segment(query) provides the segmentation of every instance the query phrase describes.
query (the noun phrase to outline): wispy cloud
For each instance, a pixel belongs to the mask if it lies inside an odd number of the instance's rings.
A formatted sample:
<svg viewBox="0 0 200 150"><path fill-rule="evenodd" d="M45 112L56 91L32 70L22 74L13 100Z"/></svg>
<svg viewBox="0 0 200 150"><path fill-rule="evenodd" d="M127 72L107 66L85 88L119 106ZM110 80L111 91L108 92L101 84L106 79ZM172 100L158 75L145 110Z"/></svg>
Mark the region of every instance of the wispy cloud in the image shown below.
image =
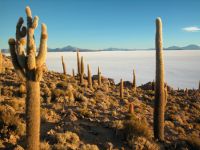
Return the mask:
<svg viewBox="0 0 200 150"><path fill-rule="evenodd" d="M195 26L191 26L189 27L185 27L181 29L185 31L188 32L199 32L200 31L200 27Z"/></svg>

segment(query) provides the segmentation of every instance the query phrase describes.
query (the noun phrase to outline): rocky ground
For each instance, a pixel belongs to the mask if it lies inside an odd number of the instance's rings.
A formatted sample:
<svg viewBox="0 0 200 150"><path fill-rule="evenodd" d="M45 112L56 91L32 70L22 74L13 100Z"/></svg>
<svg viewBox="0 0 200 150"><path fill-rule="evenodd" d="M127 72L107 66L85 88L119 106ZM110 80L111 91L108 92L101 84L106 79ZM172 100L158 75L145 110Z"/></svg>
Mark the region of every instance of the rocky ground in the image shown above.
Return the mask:
<svg viewBox="0 0 200 150"><path fill-rule="evenodd" d="M122 150L143 149L147 150L166 149L200 149L200 94L199 90L190 89L186 90L174 90L168 86L168 95L166 107L165 122L165 143L157 143L153 138L153 115L154 91L150 82L137 88L136 93L132 90L130 82L124 82L124 97L122 100L119 95L119 85L114 83L113 80L104 77L102 85L98 86L97 80L96 76L93 76L93 89L87 88L87 79L85 75L85 83L80 86L78 78L51 71L45 71L41 83L41 150L53 149L58 150L66 149L73 150ZM25 105L26 89L24 85L20 80L14 71L10 62L10 59L4 56L4 60L5 72L0 74L1 91L0 102L0 149L12 149L19 150L23 149L25 141ZM133 103L134 109L134 113L130 115L129 110L130 103Z"/></svg>

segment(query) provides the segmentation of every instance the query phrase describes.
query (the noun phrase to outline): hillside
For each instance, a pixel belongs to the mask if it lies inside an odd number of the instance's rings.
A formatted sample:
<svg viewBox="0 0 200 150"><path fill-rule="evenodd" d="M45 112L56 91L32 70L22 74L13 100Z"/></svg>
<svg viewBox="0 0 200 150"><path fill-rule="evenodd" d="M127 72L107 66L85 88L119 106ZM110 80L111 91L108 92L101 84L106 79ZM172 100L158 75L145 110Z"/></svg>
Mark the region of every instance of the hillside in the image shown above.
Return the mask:
<svg viewBox="0 0 200 150"><path fill-rule="evenodd" d="M81 85L77 76L66 75L52 71L45 71L40 85L41 89L41 149L54 149L59 150L64 149L79 150L120 150L143 149L191 149L198 148L200 131L200 95L199 90L189 89L185 91L184 89L174 90L168 86L168 95L166 107L165 124L165 143L156 143L153 138L153 127L154 84L150 82L138 87L135 93L132 89L132 83L128 82L124 82L124 98L120 98L119 93L119 84L116 84L110 79L103 77L102 81L102 85L98 85L96 76L93 76L93 89L87 88L87 75L84 76L84 84ZM0 148L22 150L25 145L25 103L26 89L14 71L9 58L4 56L4 65L6 68L5 72L0 74L1 89L0 106ZM130 112L129 107L131 103L133 106L133 112Z"/></svg>

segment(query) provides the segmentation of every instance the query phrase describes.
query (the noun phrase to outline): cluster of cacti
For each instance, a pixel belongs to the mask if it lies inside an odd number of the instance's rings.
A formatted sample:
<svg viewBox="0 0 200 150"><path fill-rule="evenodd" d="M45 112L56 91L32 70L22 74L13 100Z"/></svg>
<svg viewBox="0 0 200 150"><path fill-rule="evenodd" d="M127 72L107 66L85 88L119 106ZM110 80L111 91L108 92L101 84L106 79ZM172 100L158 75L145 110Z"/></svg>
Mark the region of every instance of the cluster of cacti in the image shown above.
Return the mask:
<svg viewBox="0 0 200 150"><path fill-rule="evenodd" d="M120 98L122 98L123 100L124 96L124 83L122 79L120 81Z"/></svg>
<svg viewBox="0 0 200 150"><path fill-rule="evenodd" d="M40 81L42 77L43 70L43 66L46 60L47 48L47 29L45 24L42 24L41 31L41 35L39 51L38 55L36 57L36 46L35 42L34 31L37 27L39 18L37 16L32 19L32 14L30 8L26 6L27 22L27 27L23 26L24 21L22 17L19 18L16 28L16 40L12 38L9 40L9 44L12 61L14 68L17 73L26 83L27 92L26 101L26 150L39 150L40 138ZM26 53L24 50L25 43L26 45ZM25 38L27 36L27 40Z"/></svg>
<svg viewBox="0 0 200 150"><path fill-rule="evenodd" d="M101 74L99 66L98 69L98 84L100 87L102 82L101 79Z"/></svg>
<svg viewBox="0 0 200 150"><path fill-rule="evenodd" d="M80 75L80 84L83 84L84 82L84 64L83 55L81 58L81 66L80 70L81 68L80 72L81 70Z"/></svg>
<svg viewBox="0 0 200 150"><path fill-rule="evenodd" d="M156 78L155 89L155 93L154 112L154 137L160 141L164 141L164 122L165 104L165 100L164 81L164 66L163 55L162 36L162 23L161 18L157 18L156 21L156 43L155 41L156 49Z"/></svg>
<svg viewBox="0 0 200 150"><path fill-rule="evenodd" d="M136 90L136 77L134 69L133 70L133 88L132 86L134 93Z"/></svg>
<svg viewBox="0 0 200 150"><path fill-rule="evenodd" d="M0 73L4 72L3 71L3 57L1 51L0 52Z"/></svg>
<svg viewBox="0 0 200 150"><path fill-rule="evenodd" d="M88 71L88 86L91 90L92 88L92 78L91 74L90 65L88 63L87 67Z"/></svg>
<svg viewBox="0 0 200 150"><path fill-rule="evenodd" d="M67 74L66 69L66 67L63 56L61 56L62 65L63 69L63 74L66 75Z"/></svg>

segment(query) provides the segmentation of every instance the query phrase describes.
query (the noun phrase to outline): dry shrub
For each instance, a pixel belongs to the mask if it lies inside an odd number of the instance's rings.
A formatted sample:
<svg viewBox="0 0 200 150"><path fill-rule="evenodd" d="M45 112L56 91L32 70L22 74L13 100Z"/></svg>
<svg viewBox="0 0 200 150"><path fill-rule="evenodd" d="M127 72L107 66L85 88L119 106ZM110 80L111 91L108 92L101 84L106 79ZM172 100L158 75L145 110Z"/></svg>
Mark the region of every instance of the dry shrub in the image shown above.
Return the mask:
<svg viewBox="0 0 200 150"><path fill-rule="evenodd" d="M137 150L158 150L160 149L158 145L154 142L150 141L144 137L139 137L141 136L133 138L128 141L128 144L132 149Z"/></svg>
<svg viewBox="0 0 200 150"><path fill-rule="evenodd" d="M41 142L40 145L40 150L51 150L51 147L48 142L44 141L45 142Z"/></svg>
<svg viewBox="0 0 200 150"><path fill-rule="evenodd" d="M139 120L136 118L134 114L133 114L129 116L130 118L128 120L124 121L124 128L125 134L127 138L128 139L132 138L136 136L142 136L147 138L150 139L151 135L150 129L149 128L147 124L147 121L145 119Z"/></svg>
<svg viewBox="0 0 200 150"><path fill-rule="evenodd" d="M80 148L80 150L98 150L100 149L96 146L98 145L94 145L86 144L87 145L82 145Z"/></svg>
<svg viewBox="0 0 200 150"><path fill-rule="evenodd" d="M58 97L66 95L64 94L66 93L62 90L58 89L54 89L52 92L52 98L54 99Z"/></svg>
<svg viewBox="0 0 200 150"><path fill-rule="evenodd" d="M16 114L15 110L10 106L1 106L0 109L0 124L4 126L4 129L8 128L14 132L16 134L20 136L21 136L25 134L25 123L20 119L18 114Z"/></svg>
<svg viewBox="0 0 200 150"><path fill-rule="evenodd" d="M190 147L191 149L195 150L199 150L200 148L200 138L198 137L192 136L188 136L186 140L186 142Z"/></svg>
<svg viewBox="0 0 200 150"><path fill-rule="evenodd" d="M68 131L64 133L56 133L55 135L57 143L57 144L54 145L54 148L57 149L73 149L73 150L78 148L80 143L80 141L79 136L75 133Z"/></svg>
<svg viewBox="0 0 200 150"><path fill-rule="evenodd" d="M56 87L59 88L61 88L66 89L68 85L68 83L64 81L62 82L57 83Z"/></svg>

